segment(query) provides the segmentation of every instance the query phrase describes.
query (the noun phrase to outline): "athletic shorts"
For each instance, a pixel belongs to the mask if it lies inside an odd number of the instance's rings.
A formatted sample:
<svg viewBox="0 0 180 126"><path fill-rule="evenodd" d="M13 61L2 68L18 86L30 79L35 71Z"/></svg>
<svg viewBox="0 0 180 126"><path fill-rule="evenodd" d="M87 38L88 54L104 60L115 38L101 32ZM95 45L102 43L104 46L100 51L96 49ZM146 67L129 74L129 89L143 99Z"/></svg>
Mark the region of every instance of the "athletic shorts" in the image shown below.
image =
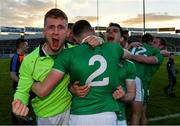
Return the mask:
<svg viewBox="0 0 180 126"><path fill-rule="evenodd" d="M69 124L70 110L70 109L64 112L65 113L57 114L59 115L49 117L43 118L38 117L37 120L37 125L39 126L43 125L41 126L46 125L60 125L67 126Z"/></svg>
<svg viewBox="0 0 180 126"><path fill-rule="evenodd" d="M93 125L97 126L95 125L103 125L101 126L108 125L116 125L117 123L117 117L115 112L103 112L101 113L96 114L84 115L73 115L71 114L70 116L69 125L77 125L82 126Z"/></svg>
<svg viewBox="0 0 180 126"><path fill-rule="evenodd" d="M127 126L127 124L126 120L123 120L119 121L118 119L117 124L117 126Z"/></svg>
<svg viewBox="0 0 180 126"><path fill-rule="evenodd" d="M138 101L143 102L144 100L144 90L142 84L143 86L141 79L137 77L135 79L136 89L136 93L135 100L133 101Z"/></svg>

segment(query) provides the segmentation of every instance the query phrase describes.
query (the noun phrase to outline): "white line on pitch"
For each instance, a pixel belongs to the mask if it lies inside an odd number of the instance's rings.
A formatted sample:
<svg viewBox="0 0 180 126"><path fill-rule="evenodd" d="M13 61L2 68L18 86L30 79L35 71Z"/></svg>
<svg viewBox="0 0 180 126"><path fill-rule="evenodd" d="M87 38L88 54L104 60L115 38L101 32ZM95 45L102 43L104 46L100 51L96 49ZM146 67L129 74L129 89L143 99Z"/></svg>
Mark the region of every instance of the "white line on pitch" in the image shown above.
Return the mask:
<svg viewBox="0 0 180 126"><path fill-rule="evenodd" d="M157 121L166 119L179 117L180 115L180 113L176 113L178 114L172 114L164 116L155 117L153 118L149 118L148 121L149 122Z"/></svg>

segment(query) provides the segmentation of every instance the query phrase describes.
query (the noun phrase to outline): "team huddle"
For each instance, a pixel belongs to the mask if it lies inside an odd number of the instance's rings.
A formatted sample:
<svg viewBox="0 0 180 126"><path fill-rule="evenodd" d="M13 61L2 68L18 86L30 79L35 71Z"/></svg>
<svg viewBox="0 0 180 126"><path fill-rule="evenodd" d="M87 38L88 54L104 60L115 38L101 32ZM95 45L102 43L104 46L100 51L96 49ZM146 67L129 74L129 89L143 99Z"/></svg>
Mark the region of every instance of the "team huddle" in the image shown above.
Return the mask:
<svg viewBox="0 0 180 126"><path fill-rule="evenodd" d="M122 40L124 36L123 31L119 24L115 23L110 23L107 29L104 40L96 35L89 22L85 20L78 20L73 26L72 30L73 36L78 44L73 46L66 40L68 31L68 18L62 10L56 8L48 11L45 16L44 21L44 28L43 33L46 41L24 58L19 71L19 79L17 88L14 95L14 100L12 103L12 110L15 115L22 117L26 117L29 111L28 104L31 90L36 96L30 101L34 112L37 118L37 124L40 125L126 125L128 124L133 125L146 124L146 105L148 101L149 91L149 86L153 76L159 68L163 61L164 56L168 56L170 54L165 50L166 46L164 39L157 37L153 38L150 34L145 34L142 38L142 43L136 42L130 44L126 43ZM130 113L131 117L129 123L127 123L126 116L126 103L131 103L132 112Z"/></svg>

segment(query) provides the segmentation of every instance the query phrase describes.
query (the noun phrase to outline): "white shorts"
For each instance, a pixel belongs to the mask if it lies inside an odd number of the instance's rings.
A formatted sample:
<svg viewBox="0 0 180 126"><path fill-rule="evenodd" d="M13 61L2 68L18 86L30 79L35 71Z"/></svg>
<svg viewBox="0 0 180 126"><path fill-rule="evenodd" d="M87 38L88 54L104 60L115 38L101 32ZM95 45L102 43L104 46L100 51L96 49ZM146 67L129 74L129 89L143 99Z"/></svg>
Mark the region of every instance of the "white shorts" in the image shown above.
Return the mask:
<svg viewBox="0 0 180 126"><path fill-rule="evenodd" d="M142 86L142 82L140 78L136 77L135 81L136 87L136 95L134 101L138 101L143 102L144 100L144 90Z"/></svg>
<svg viewBox="0 0 180 126"><path fill-rule="evenodd" d="M127 126L127 124L126 120L119 121L118 119L117 124L117 126Z"/></svg>
<svg viewBox="0 0 180 126"><path fill-rule="evenodd" d="M73 115L71 114L70 116L69 125L82 125L80 126L89 125L115 125L117 124L116 120L117 122L117 117L115 112L105 112L96 114L84 115Z"/></svg>
<svg viewBox="0 0 180 126"><path fill-rule="evenodd" d="M69 124L70 110L69 108L68 110L63 113L59 114L58 115L45 118L42 118L38 117L37 120L37 125L41 126L42 125L62 125L67 126Z"/></svg>

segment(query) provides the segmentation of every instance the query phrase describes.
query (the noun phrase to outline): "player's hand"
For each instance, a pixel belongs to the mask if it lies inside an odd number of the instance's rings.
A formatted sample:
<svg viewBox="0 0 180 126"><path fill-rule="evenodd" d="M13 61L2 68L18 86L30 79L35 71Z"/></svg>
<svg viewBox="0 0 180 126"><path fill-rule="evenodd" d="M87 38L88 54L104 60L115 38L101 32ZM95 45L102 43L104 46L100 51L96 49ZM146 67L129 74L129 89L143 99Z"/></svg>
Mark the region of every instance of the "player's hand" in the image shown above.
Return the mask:
<svg viewBox="0 0 180 126"><path fill-rule="evenodd" d="M77 96L81 97L82 98L86 96L88 94L89 90L90 87L88 85L80 86L79 81L74 82L72 85L71 83L70 90L71 92Z"/></svg>
<svg viewBox="0 0 180 126"><path fill-rule="evenodd" d="M169 57L170 55L170 53L166 50L161 50L160 53L165 57Z"/></svg>
<svg viewBox="0 0 180 126"><path fill-rule="evenodd" d="M128 46L129 49L134 47L138 47L142 46L142 43L138 42L131 42L133 43L129 44L129 48Z"/></svg>
<svg viewBox="0 0 180 126"><path fill-rule="evenodd" d="M90 46L94 48L95 47L101 45L103 43L103 39L99 37L93 35L91 36L86 39L86 41Z"/></svg>
<svg viewBox="0 0 180 126"><path fill-rule="evenodd" d="M20 116L27 116L28 112L29 112L29 108L20 101L20 100L17 99L13 101L12 104L12 110L15 115Z"/></svg>
<svg viewBox="0 0 180 126"><path fill-rule="evenodd" d="M123 98L125 95L125 93L122 87L120 86L119 86L116 91L113 92L113 95L114 99L117 99L115 100Z"/></svg>

